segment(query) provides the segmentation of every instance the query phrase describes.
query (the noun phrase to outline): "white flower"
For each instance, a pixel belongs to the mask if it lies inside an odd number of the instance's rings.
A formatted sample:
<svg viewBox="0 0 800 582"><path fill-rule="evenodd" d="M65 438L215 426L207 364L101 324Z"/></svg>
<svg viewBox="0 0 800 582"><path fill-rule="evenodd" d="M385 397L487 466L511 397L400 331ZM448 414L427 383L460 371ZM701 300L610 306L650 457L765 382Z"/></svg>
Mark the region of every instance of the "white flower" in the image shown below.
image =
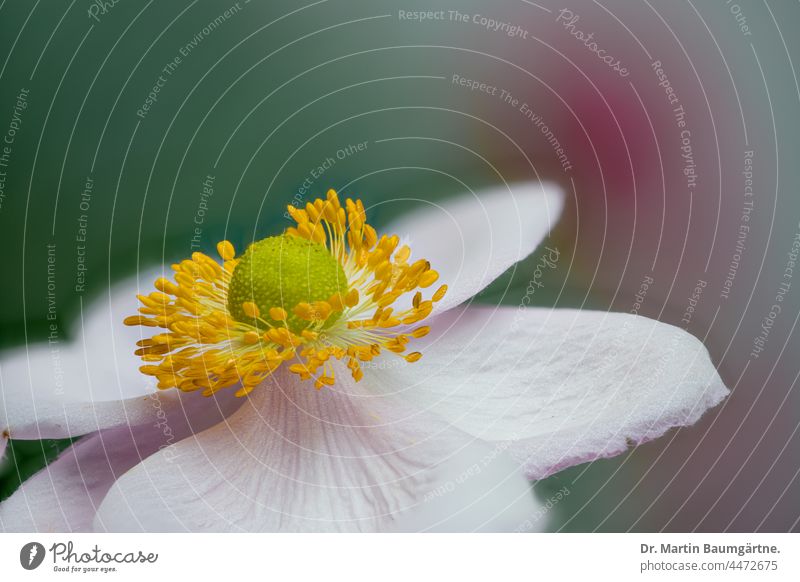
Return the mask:
<svg viewBox="0 0 800 582"><path fill-rule="evenodd" d="M137 289L145 289L163 272L140 274L138 278L110 289L75 326L80 332L73 343L31 345L4 355L0 363L2 440L57 438L88 434L0 505L0 528L7 530L72 531L97 530L152 531L366 531L404 529L456 530L541 528L542 522L524 522L540 513L527 483L572 465L621 453L630 445L658 437L670 428L691 424L728 394L700 341L677 328L634 315L562 309L479 306L465 302L538 246L560 214L563 199L555 187L523 184L461 198L416 212L386 229L413 243L413 256L428 259L448 288L428 320L431 332L410 342L424 357L364 360L347 368L333 357L316 366L313 354L304 361L312 374L287 361L244 390L213 388L211 397L172 389L159 391L139 372L132 345L142 339L142 329L122 326L123 318L135 312ZM158 378L194 389L190 377ZM409 299L397 312L416 313ZM324 388L316 391L306 379L311 375ZM379 336L384 352L395 340ZM245 369L256 377L264 368Z"/></svg>

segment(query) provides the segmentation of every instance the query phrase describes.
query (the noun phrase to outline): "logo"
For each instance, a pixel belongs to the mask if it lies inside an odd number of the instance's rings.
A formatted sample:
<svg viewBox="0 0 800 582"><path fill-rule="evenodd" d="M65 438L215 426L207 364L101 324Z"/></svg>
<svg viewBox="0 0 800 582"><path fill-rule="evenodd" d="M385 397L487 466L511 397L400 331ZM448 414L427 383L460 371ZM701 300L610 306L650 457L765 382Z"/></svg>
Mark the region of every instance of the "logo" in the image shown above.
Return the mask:
<svg viewBox="0 0 800 582"><path fill-rule="evenodd" d="M33 570L40 566L44 559L46 554L44 546L37 542L29 542L23 546L20 552L20 562L23 568L27 570Z"/></svg>

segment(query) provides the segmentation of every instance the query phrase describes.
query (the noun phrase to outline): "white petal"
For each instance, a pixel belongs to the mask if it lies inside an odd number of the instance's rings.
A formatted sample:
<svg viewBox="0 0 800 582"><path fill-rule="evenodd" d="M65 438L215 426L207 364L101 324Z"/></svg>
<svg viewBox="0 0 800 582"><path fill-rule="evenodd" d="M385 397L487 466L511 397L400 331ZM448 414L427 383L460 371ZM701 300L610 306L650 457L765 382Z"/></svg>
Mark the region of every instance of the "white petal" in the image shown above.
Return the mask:
<svg viewBox="0 0 800 582"><path fill-rule="evenodd" d="M425 495L441 482L444 469L463 471L492 452L487 445L420 414L411 422L400 424L393 421L396 416L410 416L401 401L391 397L374 397L365 383L353 384L340 369L336 387L316 391L311 384L280 373L254 390L247 403L224 423L154 454L118 480L101 505L95 527L118 531L377 531L393 528L397 517L407 512L425 511ZM530 513L535 506L527 484L519 473L499 463L485 471L505 471L505 478L516 485L512 498L496 506L504 525L492 523L489 527L505 527L508 507L527 495L529 502L520 504ZM434 527L440 520L421 518L410 523ZM477 530L491 515L485 511L478 516ZM504 481L498 474L486 480L496 485ZM517 522L524 521L525 513L517 515Z"/></svg>
<svg viewBox="0 0 800 582"><path fill-rule="evenodd" d="M138 305L136 295L142 289L150 291L153 281L163 272L159 269L148 271L113 287L92 303L69 329L73 340L67 341L62 330L58 330L52 342L42 342L15 349L0 356L0 430L8 430L13 438L54 438L78 435L126 422L141 423L148 419L152 410L146 397L155 391L153 383L138 371L141 361L134 355L135 343L143 336L140 328L126 327L122 322L125 317L137 313Z"/></svg>
<svg viewBox="0 0 800 582"><path fill-rule="evenodd" d="M399 516L392 528L395 532L525 532L544 531L547 523L547 511L534 494L531 484L526 479L522 479L518 463L499 447L494 446L490 448L482 447L483 452L477 455L474 447L467 447L432 471L432 481L422 499L420 506Z"/></svg>
<svg viewBox="0 0 800 582"><path fill-rule="evenodd" d="M186 401L186 408L179 410L163 406L162 394L154 394L149 399L149 404L156 412L154 422L138 426L122 426L104 430L80 440L61 454L58 459L24 482L14 494L0 504L0 531L68 532L90 531L97 507L116 479L146 457L194 432L202 431L216 424L238 407L242 401L233 397L233 390L220 392L212 398L196 398Z"/></svg>
<svg viewBox="0 0 800 582"><path fill-rule="evenodd" d="M450 290L436 308L440 312L459 304L476 294L513 265L533 252L557 221L563 206L563 196L558 186L537 182L524 182L466 194L440 204L431 204L388 225L383 231L389 234L396 234L412 248L412 260L426 258L441 276L435 286L446 283Z"/></svg>
<svg viewBox="0 0 800 582"><path fill-rule="evenodd" d="M389 366L383 372L386 385L419 402L421 408L440 415L455 426L486 440L506 443L514 457L523 463L526 475L535 480L572 465L622 453L629 443L639 443L660 436L670 428L693 424L707 409L719 403L728 393L701 342L683 330L649 319L626 314L556 309L469 307L450 311L435 318L431 334L413 346L425 355L416 364Z"/></svg>

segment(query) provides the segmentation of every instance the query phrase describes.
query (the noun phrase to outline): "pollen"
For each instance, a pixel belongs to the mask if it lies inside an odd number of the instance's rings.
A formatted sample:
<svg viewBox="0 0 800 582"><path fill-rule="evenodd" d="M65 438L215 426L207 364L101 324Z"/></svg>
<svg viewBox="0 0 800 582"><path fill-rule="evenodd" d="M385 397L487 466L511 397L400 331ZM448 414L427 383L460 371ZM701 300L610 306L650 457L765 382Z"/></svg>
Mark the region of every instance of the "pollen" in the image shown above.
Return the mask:
<svg viewBox="0 0 800 582"><path fill-rule="evenodd" d="M139 314L125 318L125 324L166 330L138 342L136 353L143 361L140 371L158 379L159 389L201 390L207 397L224 388L235 388L237 397L246 395L282 366L319 389L335 384L335 360L343 363L356 382L363 378L362 364L388 352L414 364L423 356L419 351L406 352L409 343L428 334L430 327L418 324L427 318L448 289L442 284L426 300L423 295L440 277L425 258L410 262L412 252L408 246L399 246L398 236L379 235L367 222L362 201L347 199L342 207L336 192L330 189L325 199L317 199L302 208L289 205L287 210L296 223L282 234L256 241L239 258L229 240L217 244L219 261L196 251L190 258L172 266L175 280L160 278L154 282L155 292L140 296Z"/></svg>

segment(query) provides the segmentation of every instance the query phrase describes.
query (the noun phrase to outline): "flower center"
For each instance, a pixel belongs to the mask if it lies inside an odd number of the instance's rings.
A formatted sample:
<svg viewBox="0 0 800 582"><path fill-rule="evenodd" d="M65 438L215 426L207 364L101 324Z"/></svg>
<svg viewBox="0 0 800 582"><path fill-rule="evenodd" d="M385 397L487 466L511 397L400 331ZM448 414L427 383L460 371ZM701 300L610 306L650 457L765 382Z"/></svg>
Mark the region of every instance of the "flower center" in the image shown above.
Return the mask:
<svg viewBox="0 0 800 582"><path fill-rule="evenodd" d="M408 343L429 333L428 325L413 327L430 315L434 305L447 293L443 284L426 300L422 292L438 280L438 274L424 258L409 263L411 248L399 245L398 236L380 236L367 222L362 201L347 199L343 208L335 191L329 190L326 199L309 202L304 209L287 207L297 226L288 228L284 234L253 243L239 259L231 242L223 241L216 246L223 264L199 252L173 266L174 282L162 277L155 281L156 292L138 296L142 304L137 315L125 318L126 324L167 330L137 342L136 354L143 359L142 373L158 378L158 388L178 388L184 391L201 390L206 397L223 388L240 385L235 394L243 397L284 364L302 380L313 380L317 389L335 384L335 361L343 362L356 382L364 376L361 365L388 351L413 364L423 356L419 351L407 353Z"/></svg>
<svg viewBox="0 0 800 582"><path fill-rule="evenodd" d="M271 308L279 307L287 311L286 323L290 331L298 335L309 323L293 312L296 305L303 303L320 306L321 311L316 319L321 319L329 299L338 293L345 295L347 291L347 279L342 267L325 246L302 238L283 235L266 238L251 245L241 258L233 273L228 293L227 308L234 319L261 329L266 326L259 325L258 318L246 313L244 305L251 303L257 307L259 313L268 313ZM331 313L324 321L323 329L330 327L340 317L341 311Z"/></svg>

